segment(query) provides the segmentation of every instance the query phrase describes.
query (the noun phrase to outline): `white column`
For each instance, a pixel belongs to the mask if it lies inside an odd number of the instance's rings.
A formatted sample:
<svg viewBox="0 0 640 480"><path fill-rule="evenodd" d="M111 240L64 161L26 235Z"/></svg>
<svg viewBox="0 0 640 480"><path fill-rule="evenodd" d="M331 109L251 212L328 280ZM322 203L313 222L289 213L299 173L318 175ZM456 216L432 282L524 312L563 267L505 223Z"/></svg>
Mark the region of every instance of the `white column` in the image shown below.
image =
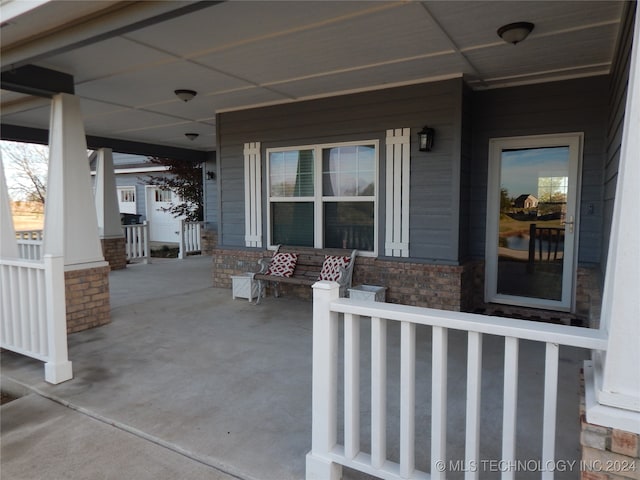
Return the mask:
<svg viewBox="0 0 640 480"><path fill-rule="evenodd" d="M0 257L9 258L18 258L18 250L10 203L1 153L0 154Z"/></svg>
<svg viewBox="0 0 640 480"><path fill-rule="evenodd" d="M105 264L98 233L97 219L91 184L84 127L78 98L68 94L59 94L52 97L49 145L50 149L47 200L45 206L44 235L43 255L64 256L65 266L100 262L101 266Z"/></svg>
<svg viewBox="0 0 640 480"><path fill-rule="evenodd" d="M112 150L108 148L100 148L96 153L95 202L97 217L99 237L104 238L118 238L123 237L123 232L121 224L114 171Z"/></svg>
<svg viewBox="0 0 640 480"><path fill-rule="evenodd" d="M640 18L637 12L630 64L629 81L619 168L604 289L601 328L607 331L608 343L606 355L595 356L595 394L598 405L592 409L587 403L587 421L640 433L640 375L638 369L640 362L640 240L640 228L638 210L640 203L640 135L640 66L638 61L640 42Z"/></svg>

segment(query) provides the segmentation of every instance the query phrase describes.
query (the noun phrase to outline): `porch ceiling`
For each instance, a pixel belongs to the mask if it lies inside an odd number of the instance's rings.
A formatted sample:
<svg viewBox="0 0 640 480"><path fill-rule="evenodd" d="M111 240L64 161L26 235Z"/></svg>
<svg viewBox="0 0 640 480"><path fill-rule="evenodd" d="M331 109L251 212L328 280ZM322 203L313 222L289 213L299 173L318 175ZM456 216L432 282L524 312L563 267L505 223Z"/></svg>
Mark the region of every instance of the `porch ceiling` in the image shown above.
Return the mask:
<svg viewBox="0 0 640 480"><path fill-rule="evenodd" d="M609 73L624 2L520 2L377 2L290 1L284 2L195 2L183 1L149 2L92 1L58 2L3 0L1 5L3 19L1 58L3 72L29 63L74 75L76 93L81 99L88 135L202 150L216 149L215 112L281 103L463 75L472 88L481 89ZM2 124L48 129L49 109L47 100L2 90L1 94ZM527 40L516 46L506 44L495 34L498 26L517 21L532 21L536 27ZM199 93L193 101L184 104L172 92L180 88L194 89ZM194 142L184 138L187 131L201 134Z"/></svg>

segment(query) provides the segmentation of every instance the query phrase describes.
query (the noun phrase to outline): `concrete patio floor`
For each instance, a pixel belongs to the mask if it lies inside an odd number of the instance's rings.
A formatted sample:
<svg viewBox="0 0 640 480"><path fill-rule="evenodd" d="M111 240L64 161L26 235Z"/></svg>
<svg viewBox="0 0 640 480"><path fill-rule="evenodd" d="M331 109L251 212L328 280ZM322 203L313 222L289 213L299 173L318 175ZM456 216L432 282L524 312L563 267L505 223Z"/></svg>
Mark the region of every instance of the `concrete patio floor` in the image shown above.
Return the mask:
<svg viewBox="0 0 640 480"><path fill-rule="evenodd" d="M230 290L211 288L211 258L191 256L184 260L163 260L110 273L112 324L69 336L69 355L73 363L74 379L56 386L45 383L42 363L10 352L2 352L2 388L28 394L1 407L2 475L14 479L84 479L88 478L288 480L304 478L305 456L311 446L311 383L312 303L291 298L267 298L259 307L240 299L232 300ZM539 458L544 347L521 341L517 455L524 460ZM566 461L579 459L578 379L581 363L587 352L561 348L556 459ZM502 343L487 336L484 349L482 459L500 459L502 409ZM448 456L452 461L464 459L464 399L466 384L466 334L450 331L449 356ZM428 470L430 410L430 331L418 330L416 445L418 468ZM388 455L392 460L398 456L397 412L398 390L398 367L397 330L389 327ZM362 354L362 449L368 448L369 381L367 354ZM362 350L368 347L367 319L363 320ZM575 470L556 474L556 478L579 478ZM499 471L481 471L481 478L498 478ZM540 478L537 472L521 472L516 478ZM348 471L345 478L369 478ZM462 472L455 472L449 478L462 478Z"/></svg>

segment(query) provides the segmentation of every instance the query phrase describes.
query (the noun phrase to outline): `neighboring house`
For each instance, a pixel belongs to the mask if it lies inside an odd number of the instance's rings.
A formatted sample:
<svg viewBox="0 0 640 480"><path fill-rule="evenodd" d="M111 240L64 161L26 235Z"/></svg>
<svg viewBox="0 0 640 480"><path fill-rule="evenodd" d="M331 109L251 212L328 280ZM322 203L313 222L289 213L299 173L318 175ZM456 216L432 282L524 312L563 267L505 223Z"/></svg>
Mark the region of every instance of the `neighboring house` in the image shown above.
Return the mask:
<svg viewBox="0 0 640 480"><path fill-rule="evenodd" d="M538 205L538 199L534 196L530 194L524 194L517 197L514 201L514 208L527 209L536 208Z"/></svg>
<svg viewBox="0 0 640 480"><path fill-rule="evenodd" d="M177 198L174 193L146 183L150 176L163 176L166 171L167 167L150 163L146 156L117 153L113 152L113 159L119 209L121 214L139 215L139 222L148 221L150 240L157 242L178 242L180 219L173 216L170 212L166 211ZM90 163L92 175L95 175L95 160L92 156Z"/></svg>

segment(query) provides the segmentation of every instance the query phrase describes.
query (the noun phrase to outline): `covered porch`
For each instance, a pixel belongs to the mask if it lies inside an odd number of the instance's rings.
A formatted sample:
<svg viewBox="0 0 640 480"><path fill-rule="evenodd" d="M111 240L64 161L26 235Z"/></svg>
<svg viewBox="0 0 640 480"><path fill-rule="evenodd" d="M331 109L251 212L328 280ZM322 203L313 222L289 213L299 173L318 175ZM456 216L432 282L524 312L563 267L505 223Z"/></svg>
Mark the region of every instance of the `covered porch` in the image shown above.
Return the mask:
<svg viewBox="0 0 640 480"><path fill-rule="evenodd" d="M43 381L41 362L9 352L2 352L2 386L29 394L2 407L2 471L10 478L55 478L80 479L99 466L108 465L105 477L172 478L172 472L186 479L299 479L305 477L305 456L311 447L312 403L312 303L290 297L268 298L258 307L240 299L232 300L230 289L211 288L210 259L202 256L130 267L110 274L112 321L108 326L69 335L69 355L74 361L74 379L55 386ZM545 346L525 341L520 343L518 401L517 458L528 461L540 459ZM504 348L502 339L486 335L484 345L481 413L481 458L488 461L480 470L481 478L500 478ZM579 373L588 351L571 348L560 348L556 462L566 462L567 470L556 472L555 478L577 478L580 455ZM448 365L447 457L454 465L465 460L465 399L467 360L467 333L450 330ZM431 415L431 328L418 326L416 346L416 469L429 471ZM400 330L390 326L388 332L387 369L387 457L397 463L400 449ZM361 451L371 450L371 380L366 373L370 367L370 319L361 319ZM516 478L541 478L534 462L528 465ZM345 478L369 478L362 474L345 469ZM458 472L449 469L448 478L463 478L462 466ZM343 398L342 378L338 385L338 397Z"/></svg>
<svg viewBox="0 0 640 480"><path fill-rule="evenodd" d="M390 300L406 305L362 305L335 297L329 284L312 304L290 299L266 302L261 311L243 301L231 302L229 289L212 289L210 279L145 265L127 276L133 284L113 293L113 325L70 336L69 347L77 371L72 378L63 321L49 338L49 376L57 386L44 385L38 374L39 363L3 352L3 375L17 377L7 383L40 392L9 404L3 417L3 464L34 477L87 477L87 454L76 457L63 428L48 430L50 417L34 421L44 404L59 405L206 467L214 474L250 478L338 479L351 466L383 478L575 478L579 467L585 479L637 478L640 385L638 377L638 229L634 222L638 201L638 37L635 3L603 2L577 12L570 1L557 11L541 11L535 1L528 5L539 36L516 50L495 37L495 28L526 13L519 2L504 2L498 16L445 2L395 2L351 12L365 3L317 3L314 12L303 2L265 23L266 15L242 15L243 2L194 2L182 8L169 1L134 18L122 4L106 11L72 13L63 2L44 2L33 14L18 7L3 59L3 137L51 143L56 149L47 204L52 212L45 263L32 268L45 285L62 284L63 265L100 264L102 278L110 278L96 234L99 230L85 164L86 147L136 149L150 155L161 142L163 152L208 163L208 212L225 262L214 261L213 274L223 273L219 283L248 264L246 256L263 255L273 240L269 215L288 199L269 193L270 154L310 147L320 159L331 147L374 147L374 195L362 195L374 209L372 266L377 277L391 273L411 282L396 265L427 265L436 278L455 277L455 297L420 311L398 296ZM579 288L582 267L605 277L595 285L603 303L598 331L517 321L507 325L485 316L445 312L444 304L462 309L473 294L493 301L493 277L479 273L483 263L496 260L489 211L500 206L489 146L504 152L507 140L528 138L524 151L565 131L585 140L582 169L566 177L582 181L578 211L564 223L581 234L574 267L567 267L561 308L572 312L588 299ZM318 187L313 196L314 219L306 243L324 247L323 195ZM584 369L597 375L586 382L587 418L579 434L579 367L590 356ZM3 262L9 267L23 268L5 237L14 237L2 208ZM418 149L416 134L427 123L439 132L433 151ZM420 296L442 299L452 285L443 281L420 284ZM46 318L64 319L63 296L47 292ZM183 86L196 88L207 101L185 107L174 95ZM352 52L344 48L357 26L362 35L361 64L351 66ZM324 47L309 56L308 45L322 46L324 38L336 38L344 58L336 62ZM73 218L84 218L88 241L71 244ZM284 68L261 50L279 53L282 39L292 47ZM90 431L73 446L104 455ZM57 449L50 462L33 460L47 441ZM208 39L214 25L234 27L217 43ZM33 18L50 35L29 41ZM367 40L384 26L390 47ZM51 24L48 13L67 13L70 24ZM590 462L576 465L579 438ZM306 170L319 180L324 173L320 160ZM556 66L547 53L567 44ZM30 305L23 287L12 305ZM130 453L129 469L146 472ZM24 329L19 336L32 341L34 329ZM116 464L119 476L132 474L125 465ZM562 347L566 343L588 349L581 353ZM406 26L408 37L397 37L397 25ZM344 38L321 28L339 26ZM602 39L591 49L583 38ZM125 59L122 45L136 46ZM164 45L183 37L188 45ZM555 21L564 17L576 20L566 26ZM203 143L190 145L199 130ZM148 269L153 279L136 278ZM252 47L246 56L235 47ZM201 41L186 32L204 33ZM177 476L167 472L149 478Z"/></svg>

